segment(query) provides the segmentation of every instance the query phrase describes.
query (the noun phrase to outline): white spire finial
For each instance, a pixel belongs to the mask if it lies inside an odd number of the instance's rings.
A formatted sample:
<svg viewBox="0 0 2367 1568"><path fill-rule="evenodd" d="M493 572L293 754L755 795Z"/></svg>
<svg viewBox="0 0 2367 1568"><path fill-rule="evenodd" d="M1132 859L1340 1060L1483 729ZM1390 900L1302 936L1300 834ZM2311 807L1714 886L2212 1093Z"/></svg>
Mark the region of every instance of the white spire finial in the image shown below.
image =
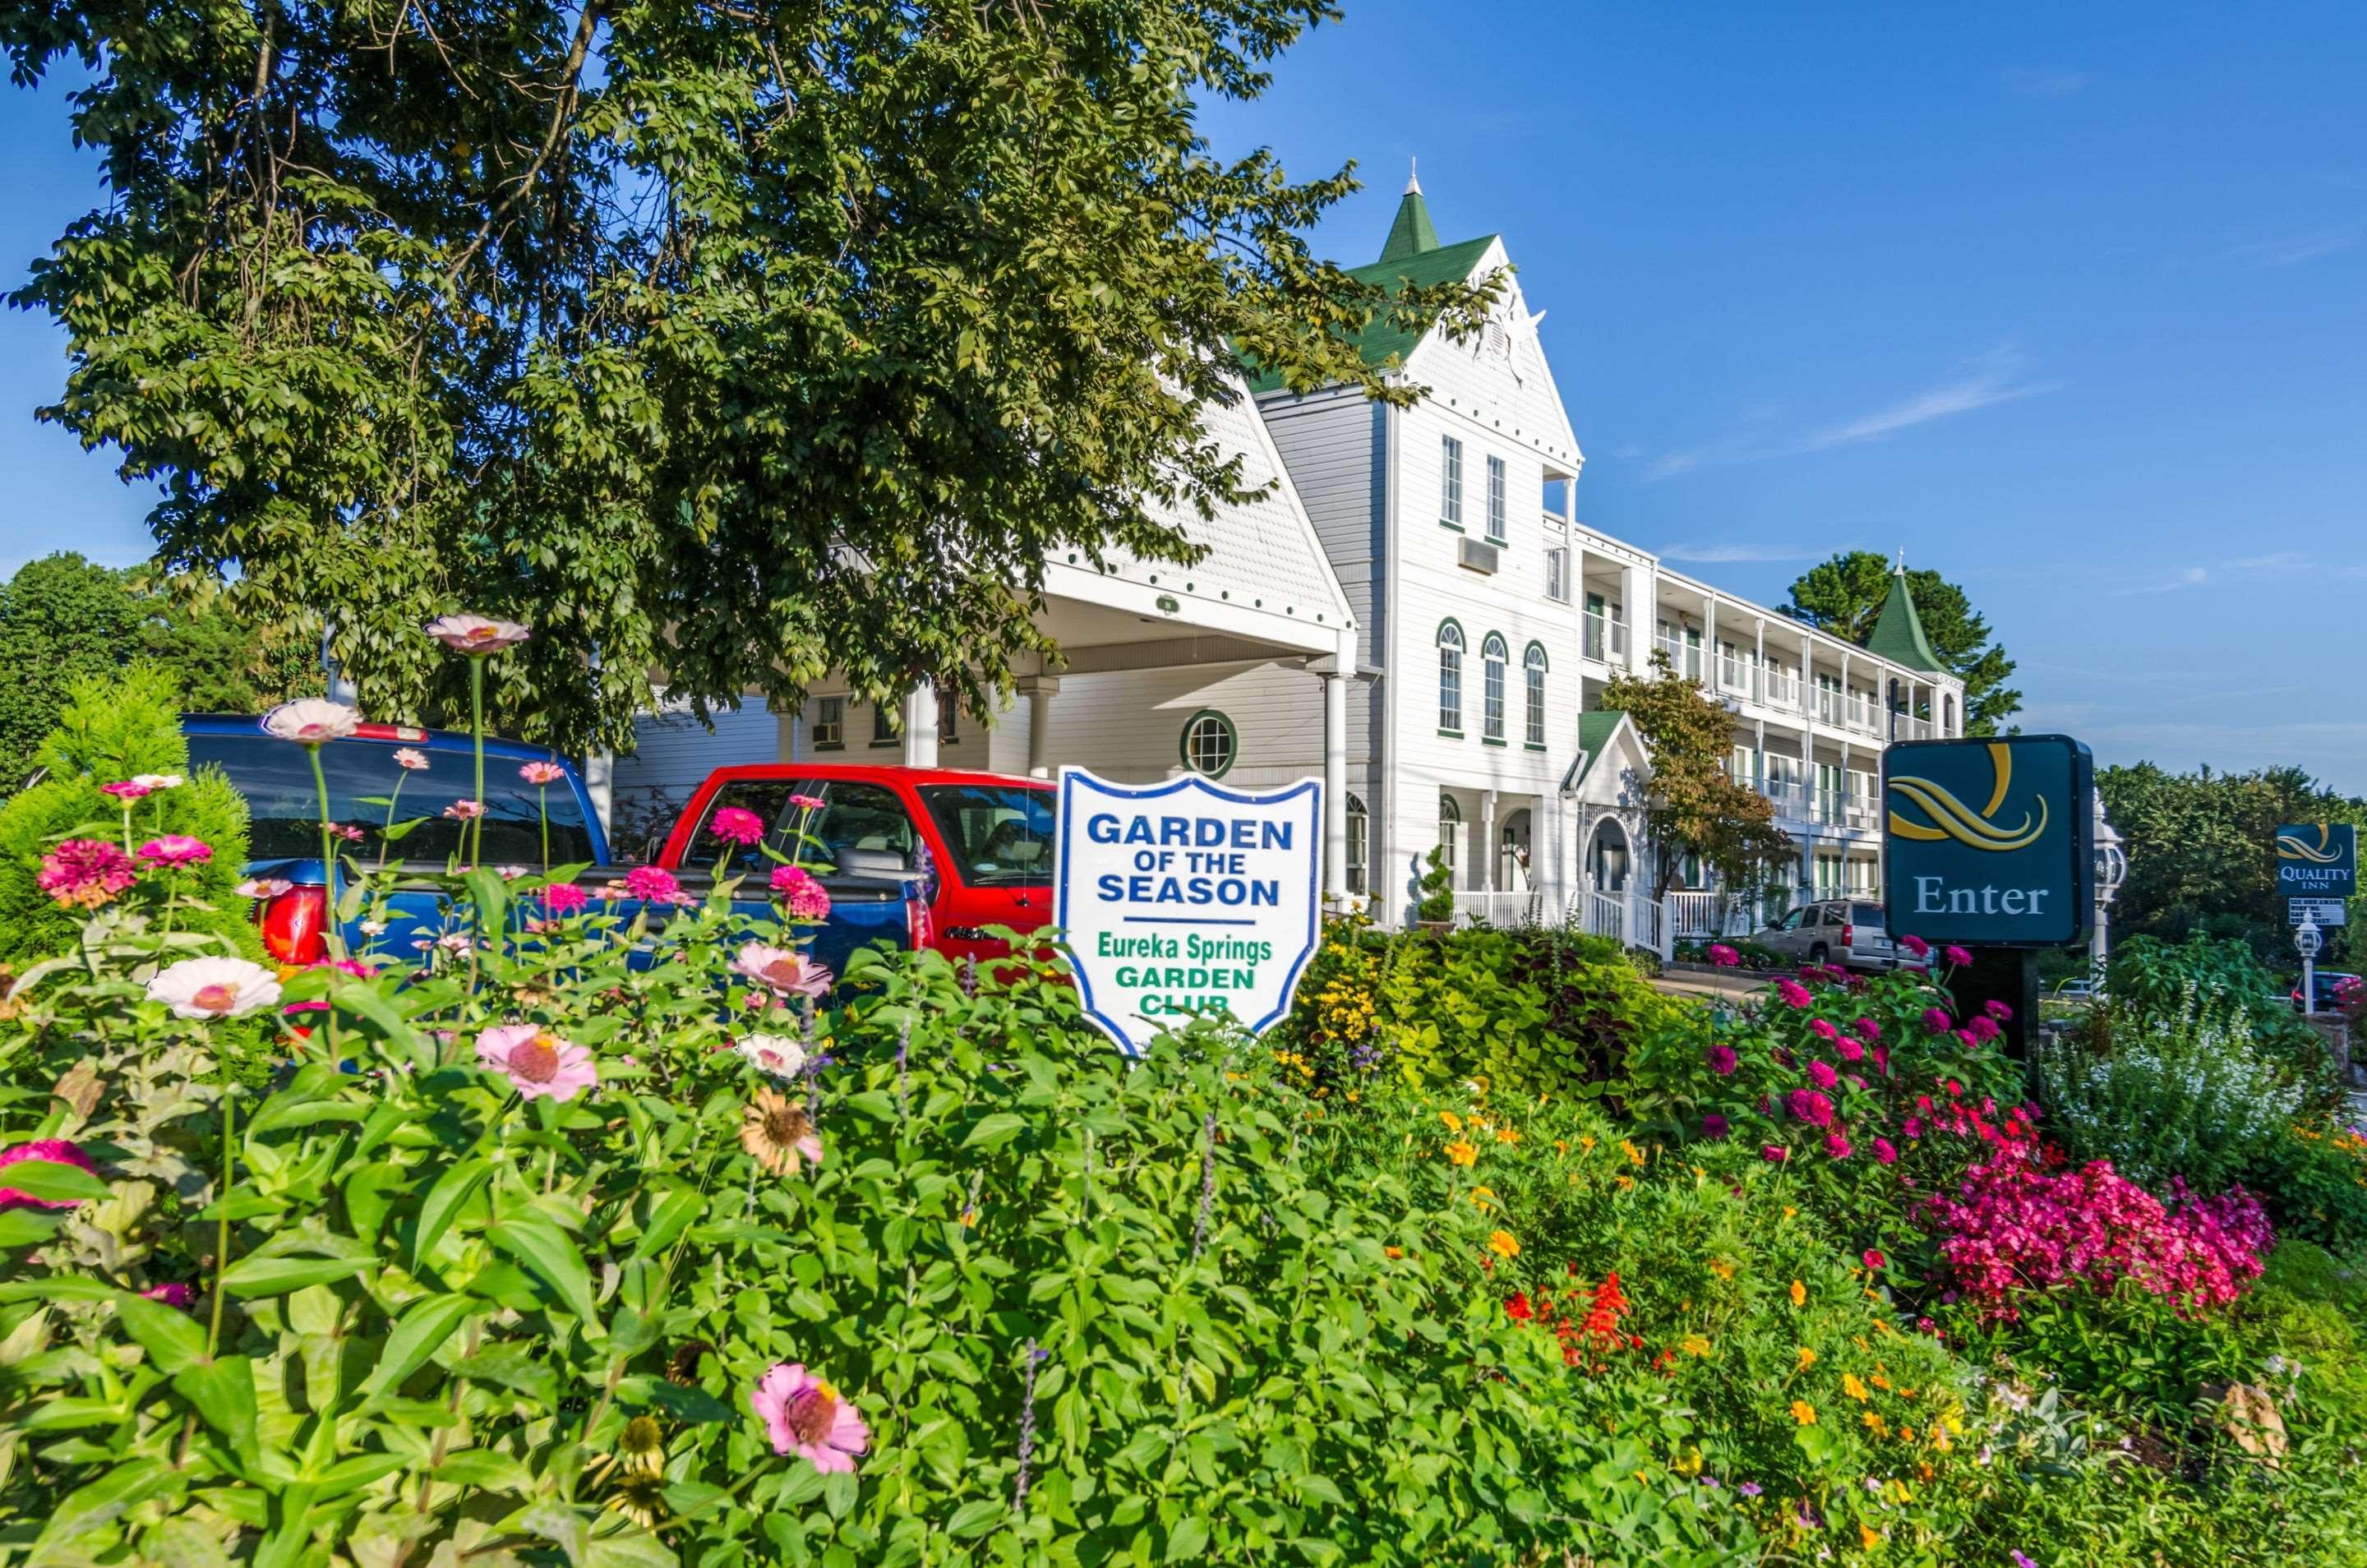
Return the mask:
<svg viewBox="0 0 2367 1568"><path fill-rule="evenodd" d="M1904 549L1901 546L1897 550L1895 575L1903 576L1905 569L1904 564Z"/></svg>
<svg viewBox="0 0 2367 1568"><path fill-rule="evenodd" d="M1422 194L1418 179L1418 158L1410 158L1410 173L1409 181L1403 194L1410 195L1418 195Z"/></svg>

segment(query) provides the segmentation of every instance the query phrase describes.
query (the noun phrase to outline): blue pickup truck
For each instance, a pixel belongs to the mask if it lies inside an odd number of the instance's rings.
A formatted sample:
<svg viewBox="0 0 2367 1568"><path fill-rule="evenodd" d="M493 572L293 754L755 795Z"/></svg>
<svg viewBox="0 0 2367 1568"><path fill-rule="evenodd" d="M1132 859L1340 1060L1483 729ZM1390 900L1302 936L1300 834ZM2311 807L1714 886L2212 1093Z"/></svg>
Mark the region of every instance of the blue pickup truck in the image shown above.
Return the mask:
<svg viewBox="0 0 2367 1568"><path fill-rule="evenodd" d="M408 961L417 942L455 929L437 880L459 851L463 823L442 814L474 791L472 742L468 734L373 723L321 750L333 820L348 832L347 856L364 865L388 864L412 877L392 899L387 931L366 933L356 920L342 932L350 952L371 950ZM192 767L219 766L245 799L251 814L249 874L290 883L289 889L257 903L256 919L266 950L279 964L307 964L325 956L333 891L319 852L319 795L303 749L268 735L255 716L201 715L182 721ZM547 749L488 738L482 849L485 864L539 870L545 863L545 808L547 804L549 865L590 865L583 880L597 885L630 869L612 863L608 840L576 767ZM862 945L911 948L920 920L919 888L910 877L824 875L832 910L811 942L812 957L837 974ZM761 879L751 877L746 891L754 896L733 906L755 933L776 928ZM712 885L708 869L687 864L670 868L687 895L702 898ZM557 764L562 774L545 787L529 782L519 772L529 763ZM420 821L391 846L382 837L390 818ZM621 900L609 908L629 918L639 907Z"/></svg>

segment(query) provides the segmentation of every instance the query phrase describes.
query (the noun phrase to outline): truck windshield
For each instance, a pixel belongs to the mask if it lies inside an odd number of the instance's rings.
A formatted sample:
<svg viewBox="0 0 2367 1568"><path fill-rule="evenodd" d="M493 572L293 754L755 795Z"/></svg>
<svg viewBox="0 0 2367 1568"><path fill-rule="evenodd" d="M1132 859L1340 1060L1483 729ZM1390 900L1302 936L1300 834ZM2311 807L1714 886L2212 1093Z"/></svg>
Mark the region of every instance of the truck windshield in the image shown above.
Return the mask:
<svg viewBox="0 0 2367 1568"><path fill-rule="evenodd" d="M388 850L391 860L442 862L459 852L462 823L441 814L472 789L470 755L460 750L429 750L427 769L407 772L393 760L396 744L358 739L329 743L321 751L333 822L359 829L362 836L346 852L368 862L378 858L389 813L383 802L402 784L393 819L427 818ZM249 856L255 860L318 858L320 804L303 748L266 735L195 734L187 738L191 765L219 765L247 803L251 819ZM542 856L541 790L520 778L515 760L487 758L484 863L541 869ZM550 864L579 863L595 859L577 793L563 780L548 789Z"/></svg>
<svg viewBox="0 0 2367 1568"><path fill-rule="evenodd" d="M1053 872L1054 794L1051 790L997 784L923 785L918 792L939 829L963 882L971 886L1048 885Z"/></svg>

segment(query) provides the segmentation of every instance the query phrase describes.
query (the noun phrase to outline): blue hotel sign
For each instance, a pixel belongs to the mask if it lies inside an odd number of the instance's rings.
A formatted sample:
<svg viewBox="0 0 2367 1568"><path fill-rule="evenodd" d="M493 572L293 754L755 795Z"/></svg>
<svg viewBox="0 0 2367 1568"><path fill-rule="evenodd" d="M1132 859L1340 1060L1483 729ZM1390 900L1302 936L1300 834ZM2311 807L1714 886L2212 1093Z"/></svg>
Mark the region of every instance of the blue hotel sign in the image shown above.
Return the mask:
<svg viewBox="0 0 2367 1568"><path fill-rule="evenodd" d="M1968 946L2035 948L2076 946L2088 937L2094 902L2093 765L2087 747L2066 736L2024 736L2001 739L1901 742L1884 754L1886 904L1890 932Z"/></svg>
<svg viewBox="0 0 2367 1568"><path fill-rule="evenodd" d="M2288 897L2348 897L2357 893L2357 858L2356 828L2349 823L2285 824L2276 829L2278 893Z"/></svg>

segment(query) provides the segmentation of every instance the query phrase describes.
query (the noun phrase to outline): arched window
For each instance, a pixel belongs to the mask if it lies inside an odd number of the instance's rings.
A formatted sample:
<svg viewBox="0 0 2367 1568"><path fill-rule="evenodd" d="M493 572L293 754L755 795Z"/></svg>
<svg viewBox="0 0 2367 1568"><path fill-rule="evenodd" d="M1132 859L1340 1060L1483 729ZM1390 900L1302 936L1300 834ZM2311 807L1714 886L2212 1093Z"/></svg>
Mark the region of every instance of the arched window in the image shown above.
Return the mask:
<svg viewBox="0 0 2367 1568"><path fill-rule="evenodd" d="M1452 795L1442 791L1439 798L1438 814L1438 843L1443 863L1451 874L1455 870L1462 822L1459 807Z"/></svg>
<svg viewBox="0 0 2367 1568"><path fill-rule="evenodd" d="M1224 775L1238 756L1238 735L1230 719L1217 710L1203 709L1189 717L1181 737L1181 759L1185 769L1212 778Z"/></svg>
<svg viewBox="0 0 2367 1568"><path fill-rule="evenodd" d="M1459 736L1462 730L1462 660L1466 645L1462 629L1456 622L1451 619L1441 624L1438 634L1439 665L1439 709L1438 727L1442 733Z"/></svg>
<svg viewBox="0 0 2367 1568"><path fill-rule="evenodd" d="M1528 746L1541 748L1546 745L1546 678L1547 671L1546 654L1541 644L1532 641L1524 652L1525 705L1524 715L1524 740Z"/></svg>
<svg viewBox="0 0 2367 1568"><path fill-rule="evenodd" d="M1364 897L1367 888L1366 866L1369 839L1369 820L1366 807L1360 797L1352 793L1346 798L1346 846L1344 874L1346 890L1353 896Z"/></svg>
<svg viewBox="0 0 2367 1568"><path fill-rule="evenodd" d="M1505 738L1505 682L1508 653L1507 644L1501 635L1491 632L1483 640L1483 739L1501 744Z"/></svg>

